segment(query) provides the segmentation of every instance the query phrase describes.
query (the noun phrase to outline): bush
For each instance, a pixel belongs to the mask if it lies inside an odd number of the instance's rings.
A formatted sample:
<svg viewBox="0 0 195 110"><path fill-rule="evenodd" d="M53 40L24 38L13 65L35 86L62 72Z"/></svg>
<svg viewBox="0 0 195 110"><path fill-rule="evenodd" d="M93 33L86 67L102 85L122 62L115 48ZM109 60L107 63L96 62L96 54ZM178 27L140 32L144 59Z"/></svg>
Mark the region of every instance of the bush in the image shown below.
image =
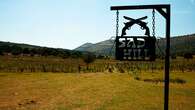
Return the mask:
<svg viewBox="0 0 195 110"><path fill-rule="evenodd" d="M30 54L30 52L28 48L24 48L23 50L23 54Z"/></svg>
<svg viewBox="0 0 195 110"><path fill-rule="evenodd" d="M18 55L22 53L22 48L16 45L14 45L13 44L11 53L14 55Z"/></svg>
<svg viewBox="0 0 195 110"><path fill-rule="evenodd" d="M193 54L191 53L185 53L184 56L185 59L193 59Z"/></svg>
<svg viewBox="0 0 195 110"><path fill-rule="evenodd" d="M183 84L187 82L186 81L182 79L178 78L174 79L170 79L170 82L175 83Z"/></svg>
<svg viewBox="0 0 195 110"><path fill-rule="evenodd" d="M120 73L125 73L125 71L123 67L119 67L118 69Z"/></svg>
<svg viewBox="0 0 195 110"><path fill-rule="evenodd" d="M90 63L94 62L96 57L95 56L95 55L88 53L85 55L84 54L83 60L87 65L87 71L89 69L88 66Z"/></svg>
<svg viewBox="0 0 195 110"><path fill-rule="evenodd" d="M172 55L171 58L172 59L176 59L176 55Z"/></svg>
<svg viewBox="0 0 195 110"><path fill-rule="evenodd" d="M137 76L133 78L136 80L141 80L140 77Z"/></svg>
<svg viewBox="0 0 195 110"><path fill-rule="evenodd" d="M3 55L3 53L0 49L0 55Z"/></svg>

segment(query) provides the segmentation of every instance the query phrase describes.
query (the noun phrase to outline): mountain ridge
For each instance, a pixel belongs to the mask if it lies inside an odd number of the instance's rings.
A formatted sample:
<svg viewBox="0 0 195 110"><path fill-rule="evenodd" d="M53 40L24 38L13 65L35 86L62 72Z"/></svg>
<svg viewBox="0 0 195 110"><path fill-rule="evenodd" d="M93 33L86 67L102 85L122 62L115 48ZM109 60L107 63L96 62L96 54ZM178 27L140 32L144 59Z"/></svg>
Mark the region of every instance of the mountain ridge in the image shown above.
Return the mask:
<svg viewBox="0 0 195 110"><path fill-rule="evenodd" d="M175 36L171 37L170 41L171 47L171 55L183 55L185 53L191 53L195 54L195 34L187 34L189 35L185 35ZM100 55L113 56L115 51L114 46L114 40L105 40L100 42L94 43L95 44L89 43L92 45L88 46L85 45L85 48L80 49L83 45L80 46L74 49L74 50L81 51L92 52L96 54L96 55ZM157 55L159 55L166 52L162 52L162 50L165 50L166 44L165 46L166 39L164 38L160 38L162 39L157 39L156 46L156 51Z"/></svg>

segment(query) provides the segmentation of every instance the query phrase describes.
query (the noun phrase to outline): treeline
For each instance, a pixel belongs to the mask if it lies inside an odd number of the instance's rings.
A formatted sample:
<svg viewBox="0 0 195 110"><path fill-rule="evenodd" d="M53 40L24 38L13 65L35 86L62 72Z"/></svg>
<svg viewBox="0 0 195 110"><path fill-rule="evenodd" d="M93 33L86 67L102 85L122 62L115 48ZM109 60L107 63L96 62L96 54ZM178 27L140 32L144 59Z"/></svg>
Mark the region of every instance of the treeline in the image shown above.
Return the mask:
<svg viewBox="0 0 195 110"><path fill-rule="evenodd" d="M9 55L18 56L52 56L64 58L85 58L87 54L94 54L92 53L82 51L70 50L66 49L56 48L43 47L31 45L25 44L21 44L6 42L1 42L0 40L0 55L11 56ZM172 49L171 52L170 58L175 59L179 56L179 57L183 57L187 59L192 59L194 54L194 52L192 51L181 51L181 53L176 54ZM157 46L156 57L158 59L164 59L165 53L163 48ZM104 55L103 53L101 54L96 54L95 58L100 59L106 59L111 57L114 58L114 56L110 55L112 56ZM180 50L174 47L176 46L173 46L177 43L172 42L172 48L174 48L174 50ZM189 43L189 42L186 44L193 44L194 46L194 43ZM189 48L186 47L184 48L189 50ZM171 39L174 41L175 38L173 38ZM161 48L163 50L158 50ZM183 40L183 37L179 37L182 38ZM191 37L194 38L195 38L195 37ZM177 39L179 39L178 37ZM189 39L188 41L190 41Z"/></svg>
<svg viewBox="0 0 195 110"><path fill-rule="evenodd" d="M68 50L64 49L59 49L44 47L35 47L31 48L19 46L20 45L14 44L16 45L0 45L0 55L14 55L31 56L55 56L65 58L74 57L72 58L77 58L82 57L83 54L81 52L77 51Z"/></svg>
<svg viewBox="0 0 195 110"><path fill-rule="evenodd" d="M185 35L181 36L171 37L170 42L170 53L172 57L183 56L183 57L188 56L190 55L188 54L195 55L195 34L190 34L192 35ZM162 56L164 52L165 55L166 42L166 39L158 39L156 43L156 51L157 55Z"/></svg>

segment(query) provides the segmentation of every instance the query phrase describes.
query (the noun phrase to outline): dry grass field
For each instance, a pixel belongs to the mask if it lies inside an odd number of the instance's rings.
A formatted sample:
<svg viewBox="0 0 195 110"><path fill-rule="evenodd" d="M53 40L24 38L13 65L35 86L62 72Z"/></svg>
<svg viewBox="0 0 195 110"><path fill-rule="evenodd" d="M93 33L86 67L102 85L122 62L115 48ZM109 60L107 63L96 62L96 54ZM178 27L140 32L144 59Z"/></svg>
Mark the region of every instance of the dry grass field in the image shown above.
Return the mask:
<svg viewBox="0 0 195 110"><path fill-rule="evenodd" d="M163 89L164 87L162 82L164 73L161 71L157 72L143 72L138 74L126 73L80 73L82 74L74 73L0 73L0 110L163 110ZM195 110L195 72L171 72L170 95L170 101L169 106L170 110ZM178 79L182 79L182 81L178 81Z"/></svg>

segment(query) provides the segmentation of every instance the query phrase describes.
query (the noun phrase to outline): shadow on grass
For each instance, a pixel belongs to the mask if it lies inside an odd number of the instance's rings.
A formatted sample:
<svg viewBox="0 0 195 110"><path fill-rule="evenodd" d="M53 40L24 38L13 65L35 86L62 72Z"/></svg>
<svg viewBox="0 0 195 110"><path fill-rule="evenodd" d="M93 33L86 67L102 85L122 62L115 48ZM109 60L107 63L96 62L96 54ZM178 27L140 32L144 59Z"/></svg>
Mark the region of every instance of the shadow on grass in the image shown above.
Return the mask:
<svg viewBox="0 0 195 110"><path fill-rule="evenodd" d="M159 78L149 79L143 79L139 77L134 77L135 80L147 82L156 83L164 82L164 80ZM186 80L178 78L174 78L176 79L170 79L170 83L184 84L186 83Z"/></svg>

